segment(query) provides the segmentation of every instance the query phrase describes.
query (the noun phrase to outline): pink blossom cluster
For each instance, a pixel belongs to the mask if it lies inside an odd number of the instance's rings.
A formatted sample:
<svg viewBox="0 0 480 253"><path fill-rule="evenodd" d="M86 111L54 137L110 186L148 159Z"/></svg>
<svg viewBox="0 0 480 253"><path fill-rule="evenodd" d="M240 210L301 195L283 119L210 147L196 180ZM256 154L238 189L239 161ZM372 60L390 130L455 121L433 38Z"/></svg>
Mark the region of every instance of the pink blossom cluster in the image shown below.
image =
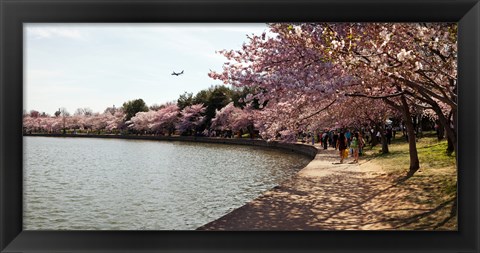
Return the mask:
<svg viewBox="0 0 480 253"><path fill-rule="evenodd" d="M242 109L234 106L233 101L221 109L216 111L216 115L214 119L212 119L212 123L210 129L213 130L227 131L230 130L234 132L247 131L249 127L254 125L253 118L253 111L249 108Z"/></svg>
<svg viewBox="0 0 480 253"><path fill-rule="evenodd" d="M138 131L146 133L164 134L171 135L177 130L181 133L193 133L204 121L204 116L205 108L203 104L197 104L185 107L182 111L176 104L168 104L163 106L158 110L151 110L144 112L138 112L129 121L125 122L128 128Z"/></svg>
<svg viewBox="0 0 480 253"><path fill-rule="evenodd" d="M120 109L113 113L108 112L102 113L97 113L90 115L56 116L41 116L33 114L25 115L23 118L23 126L25 132L60 133L64 129L79 130L83 130L87 132L102 131L112 132L123 128L124 124L124 114Z"/></svg>
<svg viewBox="0 0 480 253"><path fill-rule="evenodd" d="M440 121L451 133L455 133L454 125L456 108L457 76L457 24L441 23L303 23L299 24L278 23L268 25L273 36L250 36L248 42L244 44L240 50L222 50L218 52L228 58L221 72L209 72L210 77L238 87L254 87L263 92L248 95L246 102L256 99L262 103L268 101L265 107L253 113L256 128L260 130L262 137L269 139L292 139L297 132L322 127L332 127L336 125L366 125L377 124L387 117L402 116L406 121L410 115L424 115Z"/></svg>
<svg viewBox="0 0 480 253"><path fill-rule="evenodd" d="M376 126L383 124L387 118L396 117L409 122L413 116L428 117L442 124L452 142L456 142L457 83L457 25L445 23L269 23L269 37L265 34L248 36L248 41L238 50L223 50L219 51L227 60L221 72L211 71L208 76L239 88L247 88L250 92L239 102L247 104L243 108L235 107L233 102L218 110L207 131L223 131L244 132L256 129L262 138L270 140L296 141L298 133L330 128ZM202 104L195 104L181 109L175 104L168 104L153 110L138 113L125 123L125 113L120 110L100 114L51 117L42 117L35 114L24 116L24 129L31 131L59 132L63 128L112 131L130 129L140 132L158 133L170 135L176 131L183 134L197 134L206 123L205 116L206 107Z"/></svg>

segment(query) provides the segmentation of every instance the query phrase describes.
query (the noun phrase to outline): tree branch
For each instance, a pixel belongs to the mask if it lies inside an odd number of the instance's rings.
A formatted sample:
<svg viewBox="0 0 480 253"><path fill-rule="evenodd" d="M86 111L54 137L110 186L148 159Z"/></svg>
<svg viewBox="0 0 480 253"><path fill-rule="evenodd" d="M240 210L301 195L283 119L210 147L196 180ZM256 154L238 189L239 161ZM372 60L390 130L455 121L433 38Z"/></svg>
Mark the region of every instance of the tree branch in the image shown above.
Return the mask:
<svg viewBox="0 0 480 253"><path fill-rule="evenodd" d="M358 97L364 97L374 99L383 99L387 98L396 97L400 96L404 94L403 90L402 92L400 92L392 94L381 96L374 96L358 93L353 93L345 94L345 96Z"/></svg>
<svg viewBox="0 0 480 253"><path fill-rule="evenodd" d="M303 121L304 120L312 117L327 109L336 102L337 99L334 99L333 101L323 108L305 117L300 119L300 121Z"/></svg>
<svg viewBox="0 0 480 253"><path fill-rule="evenodd" d="M386 104L390 106L396 110L400 111L401 113L403 109L403 107L399 105L398 105L394 102L390 100L387 98L383 98L383 100Z"/></svg>

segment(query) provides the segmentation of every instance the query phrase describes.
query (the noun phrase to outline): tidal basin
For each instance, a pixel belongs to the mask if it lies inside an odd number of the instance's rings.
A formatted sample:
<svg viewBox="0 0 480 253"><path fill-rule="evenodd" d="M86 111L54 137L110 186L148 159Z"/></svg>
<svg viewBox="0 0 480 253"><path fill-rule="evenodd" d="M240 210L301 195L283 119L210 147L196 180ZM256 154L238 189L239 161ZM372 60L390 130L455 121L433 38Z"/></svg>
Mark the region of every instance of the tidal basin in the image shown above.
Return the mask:
<svg viewBox="0 0 480 253"><path fill-rule="evenodd" d="M250 201L289 178L309 163L311 159L307 156L285 151L249 146L203 143L113 139L42 137L28 137L24 138L24 220L24 230L193 230L226 214Z"/></svg>

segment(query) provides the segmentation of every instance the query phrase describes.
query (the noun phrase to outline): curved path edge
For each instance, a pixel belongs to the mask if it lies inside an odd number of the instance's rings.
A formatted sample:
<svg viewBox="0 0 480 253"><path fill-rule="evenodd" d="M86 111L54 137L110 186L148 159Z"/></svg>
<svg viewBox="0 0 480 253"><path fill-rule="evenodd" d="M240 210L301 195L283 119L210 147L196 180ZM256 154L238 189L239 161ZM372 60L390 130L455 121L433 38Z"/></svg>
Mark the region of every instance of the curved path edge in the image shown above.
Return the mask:
<svg viewBox="0 0 480 253"><path fill-rule="evenodd" d="M339 152L330 147L327 151L319 147L318 154L309 164L292 177L248 203L215 220L200 227L196 230L233 231L250 231L254 230L271 231L321 230L325 231L346 230L456 230L456 215L451 211L456 210L455 199L440 199L434 202L428 200L435 196L431 190L425 190L415 182L405 182L400 180L401 175L387 173L380 164L362 158L359 163L353 163L353 158L347 158L345 163L339 163Z"/></svg>

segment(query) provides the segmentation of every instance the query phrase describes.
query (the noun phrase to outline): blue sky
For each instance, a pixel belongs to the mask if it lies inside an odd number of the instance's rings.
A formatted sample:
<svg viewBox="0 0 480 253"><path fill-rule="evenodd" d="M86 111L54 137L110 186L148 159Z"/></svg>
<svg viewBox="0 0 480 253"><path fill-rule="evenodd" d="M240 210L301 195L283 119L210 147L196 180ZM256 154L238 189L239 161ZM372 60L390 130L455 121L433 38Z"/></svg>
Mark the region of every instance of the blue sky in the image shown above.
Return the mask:
<svg viewBox="0 0 480 253"><path fill-rule="evenodd" d="M52 24L26 23L24 27L24 108L27 112L33 109L53 115L58 108L64 107L72 114L78 108L90 107L94 112L102 112L106 108L113 105L120 107L125 101L141 98L149 105L173 101L186 91L194 93L222 82L207 77L209 70L221 70L226 59L214 51L225 49L239 49L246 40L246 34L260 34L268 29L265 24L88 24ZM185 74L177 77L171 75L172 71L179 72L183 70Z"/></svg>

